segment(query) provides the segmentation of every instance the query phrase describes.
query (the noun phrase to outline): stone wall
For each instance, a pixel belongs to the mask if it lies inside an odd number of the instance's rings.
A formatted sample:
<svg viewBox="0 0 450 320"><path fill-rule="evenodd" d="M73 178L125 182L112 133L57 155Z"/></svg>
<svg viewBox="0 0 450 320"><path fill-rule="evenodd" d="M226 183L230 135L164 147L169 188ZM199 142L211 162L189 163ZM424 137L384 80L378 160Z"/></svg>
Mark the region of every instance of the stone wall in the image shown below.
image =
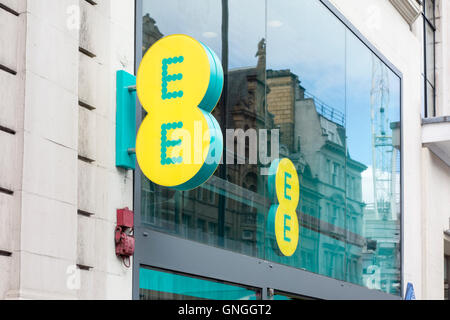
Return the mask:
<svg viewBox="0 0 450 320"><path fill-rule="evenodd" d="M115 168L115 71L121 69L134 73L134 1L84 0L39 0L17 1L1 0L0 17L0 66L0 95L2 103L0 110L0 126L8 130L0 130L0 139L2 148L0 174L0 197L0 298L25 299L55 298L60 299L108 298L131 299L131 269L126 269L115 255L113 239L117 208L132 207L132 172Z"/></svg>

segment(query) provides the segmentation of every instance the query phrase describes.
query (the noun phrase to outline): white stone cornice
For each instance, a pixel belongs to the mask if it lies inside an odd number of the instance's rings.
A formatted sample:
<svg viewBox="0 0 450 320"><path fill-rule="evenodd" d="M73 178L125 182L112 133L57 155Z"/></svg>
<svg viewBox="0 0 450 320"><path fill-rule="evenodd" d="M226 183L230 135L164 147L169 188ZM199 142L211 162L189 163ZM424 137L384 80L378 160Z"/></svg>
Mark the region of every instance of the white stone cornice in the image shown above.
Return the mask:
<svg viewBox="0 0 450 320"><path fill-rule="evenodd" d="M417 18L421 12L421 5L422 1L418 0L389 0L392 4L399 12L409 25L412 25Z"/></svg>

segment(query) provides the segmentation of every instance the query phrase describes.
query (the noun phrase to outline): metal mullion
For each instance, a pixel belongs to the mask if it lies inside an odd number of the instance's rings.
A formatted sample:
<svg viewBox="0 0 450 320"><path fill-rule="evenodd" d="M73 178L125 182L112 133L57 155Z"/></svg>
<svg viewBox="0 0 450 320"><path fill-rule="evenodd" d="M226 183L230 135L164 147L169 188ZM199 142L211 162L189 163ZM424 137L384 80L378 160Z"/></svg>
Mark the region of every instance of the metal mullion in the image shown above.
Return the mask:
<svg viewBox="0 0 450 320"><path fill-rule="evenodd" d="M432 2L433 8L433 24L431 25L435 26L436 22L436 0L429 0Z"/></svg>
<svg viewBox="0 0 450 320"><path fill-rule="evenodd" d="M450 300L450 256L445 255L444 257L447 261L447 289L448 287L447 296L447 300ZM445 282L444 284L444 291L445 289Z"/></svg>
<svg viewBox="0 0 450 320"><path fill-rule="evenodd" d="M435 3L436 2L432 1L433 5L433 17L434 23L433 23L428 19L427 15L426 6L426 2L429 0L424 0L423 11L422 15L423 15L425 19L431 26L434 30L436 29L435 26L436 15L435 12Z"/></svg>
<svg viewBox="0 0 450 320"><path fill-rule="evenodd" d="M427 82L427 50L426 43L427 39L426 32L426 27L427 19L425 14L426 8L425 1L424 4L424 8L422 16L424 20L423 25L423 44L424 64L424 93L424 117L428 119L428 101Z"/></svg>
<svg viewBox="0 0 450 320"><path fill-rule="evenodd" d="M436 118L436 29L433 25L434 28L433 33L433 86L432 84L433 92L433 114ZM435 11L435 3L433 0L433 15L434 21L436 20Z"/></svg>
<svg viewBox="0 0 450 320"><path fill-rule="evenodd" d="M429 20L424 14L423 16L425 21L430 27L433 31L436 31L436 29L435 25L431 22Z"/></svg>
<svg viewBox="0 0 450 320"><path fill-rule="evenodd" d="M432 117L436 116L436 92L435 94L436 86L436 74L435 69L436 61L435 38L436 28L434 24L429 20L427 16L426 4L426 0L424 2L424 9L422 15L424 20L423 35L424 39L423 43L424 49L424 101L425 108L424 113L425 118L429 118L428 92L428 88L427 84L430 84L433 90L433 104ZM427 39L428 41L427 32L427 27L431 28L433 32L433 48L434 46L433 55L433 85L429 80L428 76L427 49ZM435 21L435 2L431 2L433 3L433 18Z"/></svg>
<svg viewBox="0 0 450 320"><path fill-rule="evenodd" d="M144 259L140 253L140 249L145 238L141 229L141 209L142 179L142 173L139 166L136 161L136 168L133 175L133 199L134 221L135 228L134 232L135 238L135 253L133 257L133 263L132 267L133 271L132 280L132 300L139 300L140 296L139 295L139 274L140 266ZM142 59L142 34L143 0L135 0L135 73L136 75L140 63ZM136 133L142 121L142 111L138 98L136 101Z"/></svg>
<svg viewBox="0 0 450 320"><path fill-rule="evenodd" d="M429 81L431 80L425 79L426 82L434 89L435 89L435 85L434 85Z"/></svg>

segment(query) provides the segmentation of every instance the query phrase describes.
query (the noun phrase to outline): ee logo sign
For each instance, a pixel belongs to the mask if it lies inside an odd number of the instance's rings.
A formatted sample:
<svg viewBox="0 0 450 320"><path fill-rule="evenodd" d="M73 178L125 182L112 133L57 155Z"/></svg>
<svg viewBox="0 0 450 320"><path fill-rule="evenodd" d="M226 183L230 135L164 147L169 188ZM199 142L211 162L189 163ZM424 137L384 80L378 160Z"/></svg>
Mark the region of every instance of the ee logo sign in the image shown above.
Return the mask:
<svg viewBox="0 0 450 320"><path fill-rule="evenodd" d="M217 104L222 92L224 79L221 62L214 52L205 45L186 35L177 34L165 37L156 42L147 52L143 58L137 74L136 87L138 97L147 114L138 132L136 142L136 156L142 171L153 183L178 190L190 190L206 182L217 168L222 156L223 148L223 139L220 126L211 113Z"/></svg>
<svg viewBox="0 0 450 320"><path fill-rule="evenodd" d="M267 228L269 235L274 235L279 249L284 256L292 256L296 251L299 239L299 225L296 210L299 200L299 181L296 169L291 160L286 158L273 161L269 170L269 176L268 181L269 193L272 199L277 199L278 204L272 205L269 211Z"/></svg>

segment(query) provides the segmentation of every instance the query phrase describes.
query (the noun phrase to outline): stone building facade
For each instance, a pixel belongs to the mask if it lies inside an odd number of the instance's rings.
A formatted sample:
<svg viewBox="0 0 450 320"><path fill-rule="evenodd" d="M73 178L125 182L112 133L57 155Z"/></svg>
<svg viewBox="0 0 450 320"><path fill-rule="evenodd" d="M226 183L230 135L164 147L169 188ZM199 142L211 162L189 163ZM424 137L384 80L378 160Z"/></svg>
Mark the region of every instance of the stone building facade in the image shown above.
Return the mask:
<svg viewBox="0 0 450 320"><path fill-rule="evenodd" d="M133 207L133 173L115 167L115 94L117 70L135 71L135 0L0 0L0 299L132 299L132 272L115 256L113 235L117 208ZM236 92L226 107L227 128L280 128L281 155L293 159L299 172L302 191L299 212L303 245L294 263L310 267L312 271L337 278L346 270L350 281L353 273L363 273L376 287L389 286L405 292L407 282L413 282L417 299L442 299L444 295L444 256L450 256L450 147L450 95L450 32L450 3L446 0L436 0L436 45L436 111L426 119L421 112L423 101L423 22L419 0L330 0L337 10L402 74L403 169L402 194L402 226L387 220L374 223L373 207L361 205L361 174L366 167L343 153L345 133L341 121L320 110L320 102L307 95L301 84L302 74L293 74L288 70L266 70L264 40L255 50L257 57L251 67L229 71L229 86ZM279 258L274 252L262 252L260 244L264 237L263 217L269 204L261 195L266 193L266 181L256 166L228 167L225 177L214 177L204 187L192 192L178 193L160 189L144 181L142 202L147 211L142 214L149 224L159 221L156 226L191 239L204 239L212 245L224 240L225 247L252 256ZM401 260L403 284L380 283L379 279L399 278L397 274L381 275L373 267L373 255L376 250L382 264ZM163 35L150 15L144 17L143 51ZM225 232L223 240L218 238L214 221L219 205L225 209ZM341 224L344 198L351 206L347 233ZM403 256L391 256L398 248L393 247L391 234L397 232L402 242ZM348 166L350 186L342 185L342 166ZM340 237L346 237L351 244L345 248L335 244ZM219 193L225 188L233 196L225 200ZM347 265L340 258L344 250L350 254ZM319 231L324 240L318 241L310 230ZM219 117L223 106L218 106L215 116ZM314 137L314 141L304 140L306 136ZM325 261L319 263L319 254Z"/></svg>
<svg viewBox="0 0 450 320"><path fill-rule="evenodd" d="M90 299L109 298L126 299L131 297L131 269L127 269L115 255L113 233L116 220L115 209L123 207L132 207L132 173L115 168L115 71L121 69L134 73L134 1L36 0L2 0L0 11L0 82L1 86L0 127L0 143L2 150L0 176L0 299Z"/></svg>

